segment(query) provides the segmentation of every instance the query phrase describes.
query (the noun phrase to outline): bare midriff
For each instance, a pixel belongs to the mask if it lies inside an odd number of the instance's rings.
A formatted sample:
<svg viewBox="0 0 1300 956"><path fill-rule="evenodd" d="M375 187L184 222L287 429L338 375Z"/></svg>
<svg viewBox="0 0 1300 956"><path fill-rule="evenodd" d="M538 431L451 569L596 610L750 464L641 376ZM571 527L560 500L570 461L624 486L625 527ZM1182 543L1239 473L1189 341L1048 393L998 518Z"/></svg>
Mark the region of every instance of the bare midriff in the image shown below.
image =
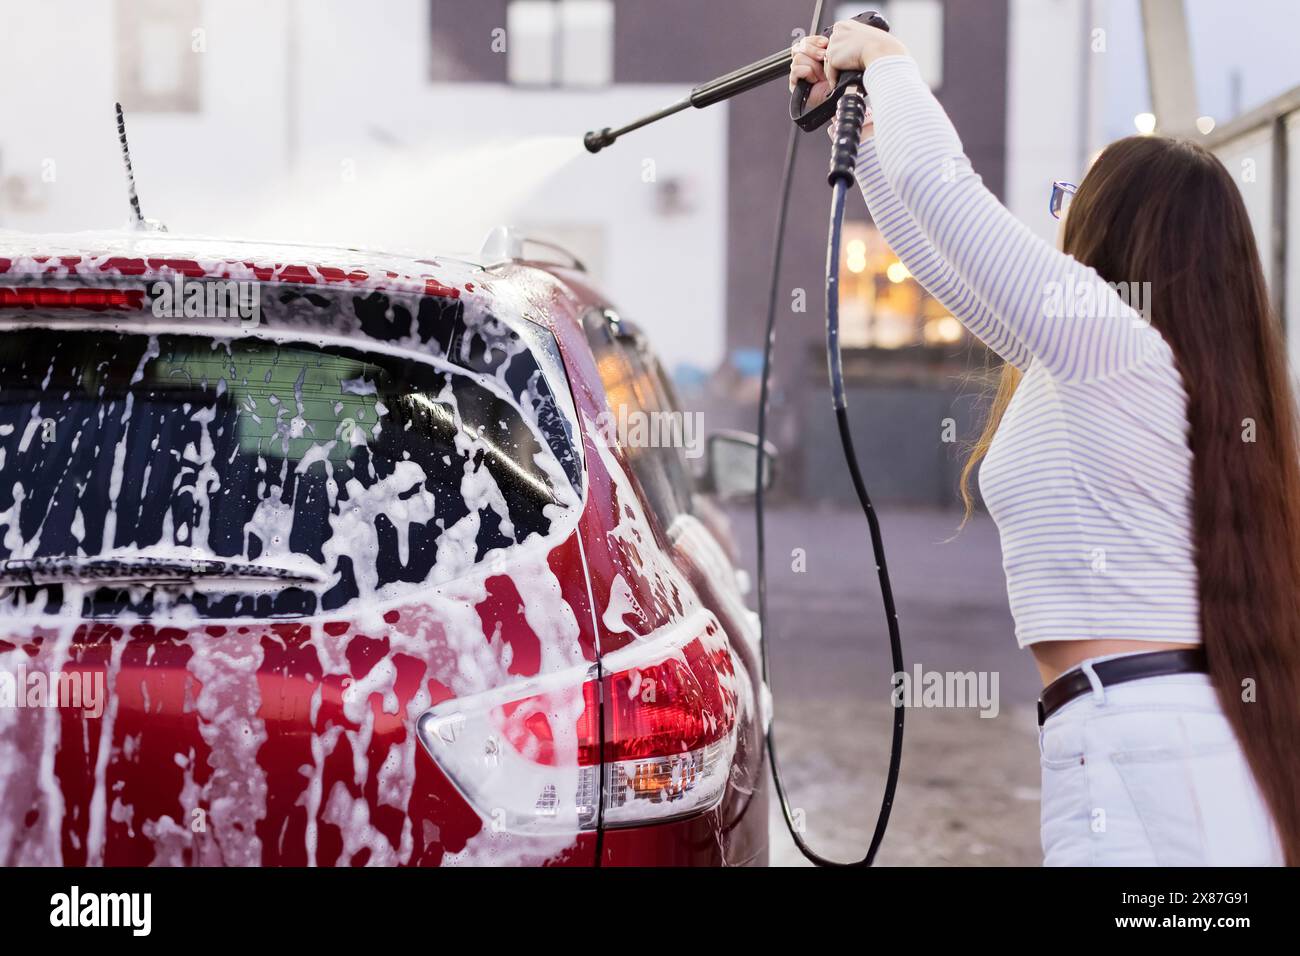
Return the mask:
<svg viewBox="0 0 1300 956"><path fill-rule="evenodd" d="M1095 657L1116 654L1185 649L1198 646L1183 642L1167 642L1144 640L1093 640L1045 641L1030 645L1044 685L1049 683L1084 660Z"/></svg>

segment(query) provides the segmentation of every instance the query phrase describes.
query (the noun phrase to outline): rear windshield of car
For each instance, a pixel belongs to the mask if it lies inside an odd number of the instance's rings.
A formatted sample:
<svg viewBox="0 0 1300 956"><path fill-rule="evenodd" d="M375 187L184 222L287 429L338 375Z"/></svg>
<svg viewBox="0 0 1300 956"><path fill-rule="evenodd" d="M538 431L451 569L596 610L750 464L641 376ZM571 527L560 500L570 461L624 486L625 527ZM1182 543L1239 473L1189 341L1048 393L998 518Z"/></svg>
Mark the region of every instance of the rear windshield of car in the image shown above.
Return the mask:
<svg viewBox="0 0 1300 956"><path fill-rule="evenodd" d="M28 328L0 332L0 561L70 556L135 558L152 555L223 559L265 566L317 568L322 584L223 592L205 587L164 598L185 602L205 617L292 616L339 609L357 599L394 597L411 588L452 579L492 555L546 534L576 502L576 492L554 452L567 436L542 433L546 424L531 420L507 391L479 375L402 356L249 336L218 340L203 336ZM100 589L86 599L85 613L150 612L161 597L148 588ZM45 598L57 604L66 588L53 586Z"/></svg>

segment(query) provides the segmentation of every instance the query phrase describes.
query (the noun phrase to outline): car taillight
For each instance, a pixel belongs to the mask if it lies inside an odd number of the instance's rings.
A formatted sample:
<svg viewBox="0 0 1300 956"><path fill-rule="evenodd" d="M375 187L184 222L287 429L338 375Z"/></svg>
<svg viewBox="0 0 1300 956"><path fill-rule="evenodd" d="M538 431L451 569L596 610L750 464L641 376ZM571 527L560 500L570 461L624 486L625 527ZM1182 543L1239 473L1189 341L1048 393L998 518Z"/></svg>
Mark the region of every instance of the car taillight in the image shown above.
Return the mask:
<svg viewBox="0 0 1300 956"><path fill-rule="evenodd" d="M419 736L429 753L472 805L498 830L528 833L595 828L603 774L605 826L637 825L708 810L721 798L730 772L747 677L737 666L725 637L713 622L684 639L639 642L604 657L605 676L598 681L593 667L439 704L419 719ZM605 721L603 741L599 721L602 697Z"/></svg>

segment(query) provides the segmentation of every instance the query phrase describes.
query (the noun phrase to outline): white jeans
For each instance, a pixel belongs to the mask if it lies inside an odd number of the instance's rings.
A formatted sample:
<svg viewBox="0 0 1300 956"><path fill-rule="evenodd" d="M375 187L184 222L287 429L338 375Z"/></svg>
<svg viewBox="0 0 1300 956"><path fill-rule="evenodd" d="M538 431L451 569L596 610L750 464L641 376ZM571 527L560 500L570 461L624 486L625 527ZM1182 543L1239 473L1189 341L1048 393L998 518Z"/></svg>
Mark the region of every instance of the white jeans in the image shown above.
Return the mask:
<svg viewBox="0 0 1300 956"><path fill-rule="evenodd" d="M1206 674L1183 674L1155 677L1103 688L1092 673L1093 692L1074 700L1048 718L1040 733L1042 780L1041 832L1045 866L1088 866L1281 865L1284 860L1274 825ZM1079 665L1087 674L1099 657Z"/></svg>

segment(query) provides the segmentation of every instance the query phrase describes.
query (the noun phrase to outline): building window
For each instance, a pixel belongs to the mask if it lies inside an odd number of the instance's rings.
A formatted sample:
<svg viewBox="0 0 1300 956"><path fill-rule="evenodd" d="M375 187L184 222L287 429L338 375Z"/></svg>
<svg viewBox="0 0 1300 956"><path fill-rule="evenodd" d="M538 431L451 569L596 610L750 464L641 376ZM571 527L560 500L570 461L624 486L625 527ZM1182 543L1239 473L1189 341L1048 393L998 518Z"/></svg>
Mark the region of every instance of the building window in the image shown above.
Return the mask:
<svg viewBox="0 0 1300 956"><path fill-rule="evenodd" d="M835 9L836 20L850 19L873 5L884 16L917 63L922 77L931 89L938 89L943 83L943 41L944 9L943 0L881 0L865 8L861 3L839 4Z"/></svg>
<svg viewBox="0 0 1300 956"><path fill-rule="evenodd" d="M871 224L847 222L844 227L841 257L840 308L842 344L846 347L892 349L917 346L943 347L959 342L964 338L964 327L940 303L926 292L888 247L878 230Z"/></svg>
<svg viewBox="0 0 1300 956"><path fill-rule="evenodd" d="M118 96L126 111L174 112L197 112L200 108L199 53L205 41L200 23L199 0L120 0L116 5L117 73Z"/></svg>
<svg viewBox="0 0 1300 956"><path fill-rule="evenodd" d="M535 86L594 87L610 84L613 78L614 0L511 0L507 13L508 78L513 84Z"/></svg>

